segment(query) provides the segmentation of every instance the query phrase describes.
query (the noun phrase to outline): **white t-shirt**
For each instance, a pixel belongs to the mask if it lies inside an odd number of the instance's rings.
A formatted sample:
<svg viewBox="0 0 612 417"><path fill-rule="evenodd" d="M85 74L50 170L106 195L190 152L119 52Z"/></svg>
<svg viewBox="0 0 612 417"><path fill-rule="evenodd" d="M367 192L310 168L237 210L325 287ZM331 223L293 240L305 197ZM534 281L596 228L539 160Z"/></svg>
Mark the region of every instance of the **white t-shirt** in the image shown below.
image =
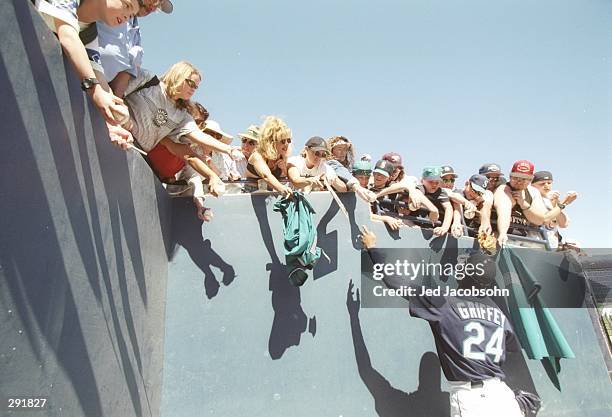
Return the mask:
<svg viewBox="0 0 612 417"><path fill-rule="evenodd" d="M131 132L144 151L148 152L166 136L175 142L187 144L191 143L183 137L199 128L190 114L186 110L177 108L172 100L166 94L161 84L140 90L131 94L130 93L150 80L154 75L143 69L138 76L131 79L126 90L125 102L129 108L132 123Z"/></svg>
<svg viewBox="0 0 612 417"><path fill-rule="evenodd" d="M212 154L212 161L215 166L219 171L219 177L225 181L229 180L229 176L230 172L238 172L237 166L235 161L227 154L213 151Z"/></svg>
<svg viewBox="0 0 612 417"><path fill-rule="evenodd" d="M235 162L237 171L240 175L242 179L244 179L248 177L246 176L247 170L248 158L245 157L236 161Z"/></svg>
<svg viewBox="0 0 612 417"><path fill-rule="evenodd" d="M311 168L307 168L305 158L299 155L291 157L287 159L287 169L289 170L291 166L295 167L298 169L300 176L305 177L315 177L321 174L325 174L329 178L335 177L335 172L325 164L325 160L321 160L319 164Z"/></svg>

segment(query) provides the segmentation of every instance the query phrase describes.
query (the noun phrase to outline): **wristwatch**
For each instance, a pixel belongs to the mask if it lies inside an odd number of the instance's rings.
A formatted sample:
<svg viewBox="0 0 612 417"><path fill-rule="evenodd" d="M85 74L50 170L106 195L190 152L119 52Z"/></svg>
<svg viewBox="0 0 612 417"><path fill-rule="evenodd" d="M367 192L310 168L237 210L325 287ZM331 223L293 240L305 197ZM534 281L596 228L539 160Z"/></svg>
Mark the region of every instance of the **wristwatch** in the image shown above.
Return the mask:
<svg viewBox="0 0 612 417"><path fill-rule="evenodd" d="M557 206L562 210L566 208L566 204L560 203L558 203Z"/></svg>
<svg viewBox="0 0 612 417"><path fill-rule="evenodd" d="M86 91L92 88L97 84L99 84L99 81L95 78L86 78L81 81L81 89L84 91Z"/></svg>

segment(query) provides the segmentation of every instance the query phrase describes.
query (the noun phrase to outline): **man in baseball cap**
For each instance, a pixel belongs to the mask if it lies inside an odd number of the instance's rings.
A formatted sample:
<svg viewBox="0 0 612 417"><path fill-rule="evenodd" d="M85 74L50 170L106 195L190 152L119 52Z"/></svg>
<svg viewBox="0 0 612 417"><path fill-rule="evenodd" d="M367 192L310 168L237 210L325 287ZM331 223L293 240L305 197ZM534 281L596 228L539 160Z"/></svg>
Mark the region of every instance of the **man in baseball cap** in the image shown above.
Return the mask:
<svg viewBox="0 0 612 417"><path fill-rule="evenodd" d="M440 236L448 232L453 218L453 209L447 193L442 190L441 186L441 177L442 171L439 166L431 166L423 168L421 184L417 186L417 189L422 192L427 199L436 207L439 215L443 214L442 226L433 228L434 235ZM426 213L420 211L418 216L425 217Z"/></svg>
<svg viewBox="0 0 612 417"><path fill-rule="evenodd" d="M561 236L558 231L559 228L566 228L569 223L569 218L563 210L567 205L572 203L577 197L577 193L572 191L568 192L563 200L561 200L559 191L552 191L553 177L552 172L546 171L539 171L534 173L532 184L540 193L546 209L546 215L544 220L544 224L550 247L554 249L558 247L561 240Z"/></svg>
<svg viewBox="0 0 612 417"><path fill-rule="evenodd" d="M255 125L250 125L244 133L239 133L238 135L241 140L241 151L244 157L236 161L236 165L238 172L242 178L246 178L248 160L251 155L255 150L257 146L259 139L259 127Z"/></svg>
<svg viewBox="0 0 612 417"><path fill-rule="evenodd" d="M490 224L491 211L493 204L493 193L487 189L488 180L484 175L474 174L465 183L465 188L458 191L465 199L473 204L476 210L469 210L466 208L463 214L468 228L468 234L473 237L477 237L477 233L484 232L488 234L492 233L491 222Z"/></svg>
<svg viewBox="0 0 612 417"><path fill-rule="evenodd" d="M394 165L394 170L389 179L387 184L388 186L394 183L401 181L404 177L404 168L402 164L402 159L399 153L392 152L388 152L383 155L382 159L389 162Z"/></svg>
<svg viewBox="0 0 612 417"><path fill-rule="evenodd" d="M488 186L487 186L490 191L494 192L496 188L500 185L505 184L507 181L504 176L503 177L501 168L498 164L492 163L486 163L481 166L479 170L478 174L485 176L488 180Z"/></svg>
<svg viewBox="0 0 612 417"><path fill-rule="evenodd" d="M514 163L511 169L509 182L503 186L498 187L494 194L494 205L497 215L498 244L502 245L506 244L508 239L508 233L537 239L542 238L537 227L543 224L546 212L543 200L539 191L530 184L533 178L535 168L533 163L527 160L519 160ZM543 247L539 244L531 242L521 242L516 245L527 247Z"/></svg>
<svg viewBox="0 0 612 417"><path fill-rule="evenodd" d="M369 190L376 192L381 191L386 185L395 169L394 165L386 160L382 159L375 164L373 172L373 183Z"/></svg>
<svg viewBox="0 0 612 417"><path fill-rule="evenodd" d="M329 154L329 150L326 143L324 139L318 136L314 136L309 139L308 140L305 145L305 147L314 152L322 152L326 154L326 155Z"/></svg>
<svg viewBox="0 0 612 417"><path fill-rule="evenodd" d="M353 163L352 170L352 175L357 178L361 186L367 188L370 177L372 173L372 167L370 161L360 160Z"/></svg>
<svg viewBox="0 0 612 417"><path fill-rule="evenodd" d="M452 167L448 165L443 165L441 168L441 178L442 182L441 187L449 190L453 190L455 186L455 181L458 176Z"/></svg>

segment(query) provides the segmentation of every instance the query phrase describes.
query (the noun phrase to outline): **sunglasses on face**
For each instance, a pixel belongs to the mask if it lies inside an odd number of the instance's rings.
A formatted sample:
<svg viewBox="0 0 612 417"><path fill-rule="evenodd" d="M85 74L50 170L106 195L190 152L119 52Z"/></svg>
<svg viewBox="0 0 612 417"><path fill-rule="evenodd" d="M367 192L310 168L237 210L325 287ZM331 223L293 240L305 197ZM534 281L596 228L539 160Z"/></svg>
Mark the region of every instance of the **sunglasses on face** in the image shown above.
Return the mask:
<svg viewBox="0 0 612 417"><path fill-rule="evenodd" d="M472 187L470 183L470 189L471 191L479 196L483 196L484 193L481 191L476 190L473 186Z"/></svg>
<svg viewBox="0 0 612 417"><path fill-rule="evenodd" d="M495 176L487 176L488 181L491 182L497 182L499 179L499 177Z"/></svg>
<svg viewBox="0 0 612 417"><path fill-rule="evenodd" d="M291 144L292 140L291 138L286 138L288 139L282 139L278 141L280 143L284 145L285 144Z"/></svg>
<svg viewBox="0 0 612 417"><path fill-rule="evenodd" d="M322 158L324 158L328 155L327 152L323 151L316 151L314 152L315 156Z"/></svg>
<svg viewBox="0 0 612 417"><path fill-rule="evenodd" d="M188 78L184 80L190 88L198 90L199 86L196 82L191 79Z"/></svg>
<svg viewBox="0 0 612 417"><path fill-rule="evenodd" d="M257 141L254 140L250 140L246 138L242 138L242 143L244 144L249 143L247 144L253 146L257 144Z"/></svg>
<svg viewBox="0 0 612 417"><path fill-rule="evenodd" d="M442 181L444 183L455 183L455 179L453 178L443 178Z"/></svg>

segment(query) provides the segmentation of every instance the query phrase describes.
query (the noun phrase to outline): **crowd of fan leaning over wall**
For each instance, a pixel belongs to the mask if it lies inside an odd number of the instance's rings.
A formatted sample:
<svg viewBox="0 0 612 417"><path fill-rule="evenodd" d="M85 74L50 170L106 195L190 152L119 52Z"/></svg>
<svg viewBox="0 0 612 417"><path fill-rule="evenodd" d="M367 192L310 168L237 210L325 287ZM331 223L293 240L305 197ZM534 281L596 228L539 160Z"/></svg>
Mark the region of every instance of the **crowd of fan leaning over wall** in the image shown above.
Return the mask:
<svg viewBox="0 0 612 417"><path fill-rule="evenodd" d="M111 142L123 149L141 152L161 180L168 184L181 184L192 193L197 215L202 221L210 221L214 213L204 204L207 195L218 197L225 193L229 182L242 193L272 191L290 199L295 190L312 191L353 192L371 208L371 220L385 223L391 230L406 227L431 228L434 235L494 237L500 245L506 244L509 236L526 237L519 244L528 247L541 236L552 249L564 244L559 230L569 225L566 207L575 201L577 194L571 191L564 195L553 189L553 174L548 171L536 171L533 163L526 160L515 161L506 178L499 164L485 163L459 186L458 175L450 165L424 167L418 177L409 175L405 170L401 155L391 152L374 161L367 153L357 158L353 143L345 136L336 136L326 139L316 136L307 140L303 146L296 146L290 128L279 117L267 116L261 125L253 124L239 134L241 146L231 146L233 137L224 131L218 122L211 119L206 108L191 99L203 80L201 72L189 62L183 61L174 64L160 77L142 68L144 51L139 20L158 10L170 16L174 4L169 0L32 0L33 5L56 36L79 78L81 86L105 120Z"/></svg>

